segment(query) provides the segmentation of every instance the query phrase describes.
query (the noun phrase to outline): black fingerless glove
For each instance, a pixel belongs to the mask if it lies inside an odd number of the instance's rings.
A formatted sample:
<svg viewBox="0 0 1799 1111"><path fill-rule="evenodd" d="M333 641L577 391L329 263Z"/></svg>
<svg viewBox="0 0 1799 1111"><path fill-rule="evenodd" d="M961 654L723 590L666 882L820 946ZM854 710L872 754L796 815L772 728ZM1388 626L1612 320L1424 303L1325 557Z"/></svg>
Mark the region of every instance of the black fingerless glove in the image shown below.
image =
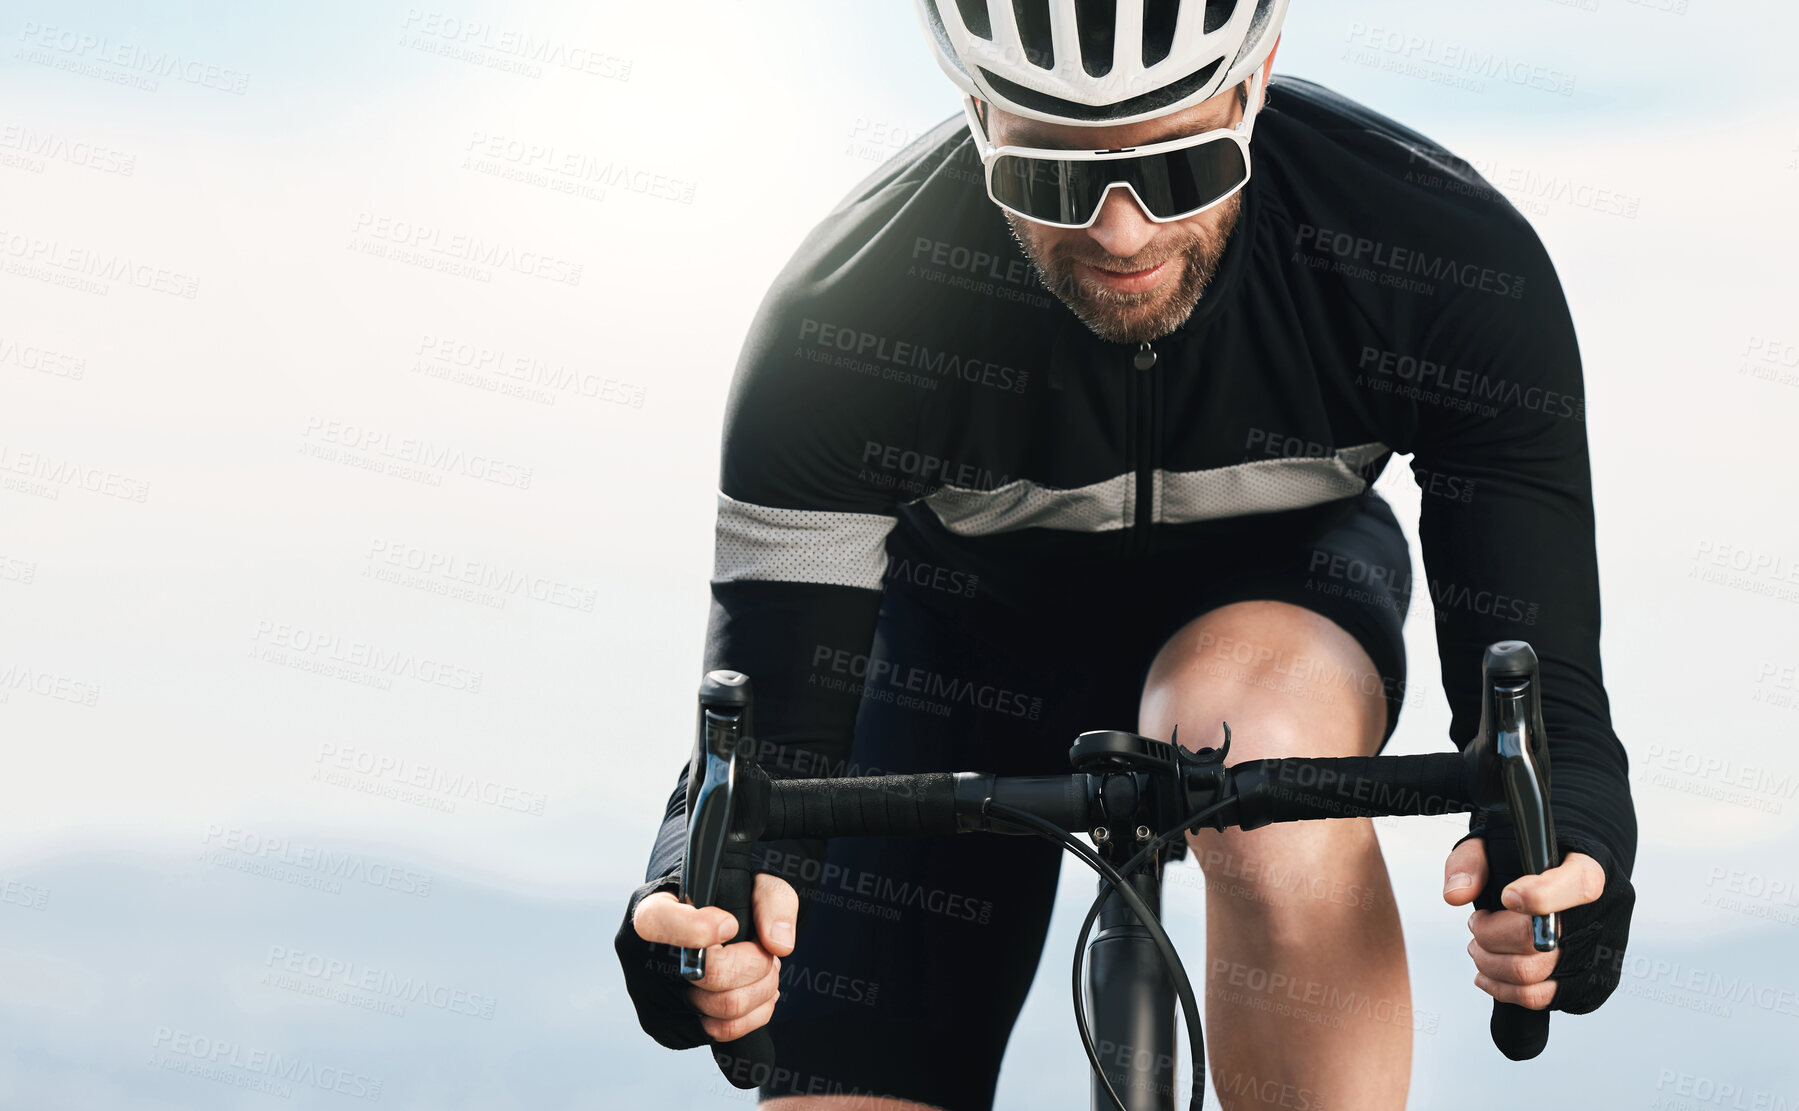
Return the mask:
<svg viewBox="0 0 1799 1111"><path fill-rule="evenodd" d="M637 935L633 921L638 904L648 895L661 891L679 894L681 877L677 874L658 881L649 882L634 890L627 904L624 919L616 935L614 947L621 964L624 980L642 1029L663 1046L673 1049L688 1049L705 1043L708 1039L700 1025L698 1013L686 1002L686 981L679 975L679 949L670 946L650 943Z"/></svg>
<svg viewBox="0 0 1799 1111"><path fill-rule="evenodd" d="M1598 901L1561 911L1559 957L1551 978L1560 983L1549 1009L1575 1014L1591 1013L1607 1000L1619 984L1635 896L1633 885L1604 846L1584 838L1558 838L1560 853L1579 852L1594 858L1605 872L1605 887ZM1523 874L1521 854L1510 821L1491 816L1487 826L1471 831L1462 841L1478 836L1485 840L1488 865L1488 884L1474 902L1476 909L1491 911L1503 910L1499 895L1508 884Z"/></svg>

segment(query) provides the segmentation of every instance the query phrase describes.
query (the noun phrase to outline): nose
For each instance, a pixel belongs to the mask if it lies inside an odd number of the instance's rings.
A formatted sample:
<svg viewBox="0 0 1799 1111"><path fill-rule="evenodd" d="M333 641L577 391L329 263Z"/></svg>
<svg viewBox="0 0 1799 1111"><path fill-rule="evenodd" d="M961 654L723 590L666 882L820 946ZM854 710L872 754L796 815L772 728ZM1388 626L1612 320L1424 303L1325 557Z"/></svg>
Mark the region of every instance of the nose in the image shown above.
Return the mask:
<svg viewBox="0 0 1799 1111"><path fill-rule="evenodd" d="M1097 219L1086 231L1089 237L1113 256L1119 258L1130 258L1138 254L1156 236L1159 226L1151 220L1127 189L1115 186L1105 196Z"/></svg>

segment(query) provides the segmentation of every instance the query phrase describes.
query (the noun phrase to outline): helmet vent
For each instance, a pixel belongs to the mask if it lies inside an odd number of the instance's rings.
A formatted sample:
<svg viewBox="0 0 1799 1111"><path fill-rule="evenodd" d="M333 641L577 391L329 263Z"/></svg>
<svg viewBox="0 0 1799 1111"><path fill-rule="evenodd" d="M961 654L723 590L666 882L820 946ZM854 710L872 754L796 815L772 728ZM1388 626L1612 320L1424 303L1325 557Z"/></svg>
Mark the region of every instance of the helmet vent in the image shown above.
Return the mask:
<svg viewBox="0 0 1799 1111"><path fill-rule="evenodd" d="M1215 59L1198 70L1159 89L1112 104L1097 106L1078 103L1039 92L1009 80L983 67L977 67L980 78L999 96L1029 110L1043 112L1057 118L1084 123L1101 124L1121 117L1159 111L1203 88L1220 66L1222 59Z"/></svg>
<svg viewBox="0 0 1799 1111"><path fill-rule="evenodd" d="M980 38L991 41L992 34L987 0L956 0L963 23L970 33Z"/></svg>
<svg viewBox="0 0 1799 1111"><path fill-rule="evenodd" d="M1027 60L1037 67L1048 70L1055 67L1055 56L1049 10L1049 0L1012 0L1013 7L1021 43Z"/></svg>
<svg viewBox="0 0 1799 1111"><path fill-rule="evenodd" d="M1103 77L1111 71L1113 64L1117 7L1117 0L1091 0L1076 7L1076 14L1082 63L1087 74L1094 77Z"/></svg>
<svg viewBox="0 0 1799 1111"><path fill-rule="evenodd" d="M1228 22L1237 5L1237 0L1206 0L1204 25L1203 29L1206 34L1211 34Z"/></svg>
<svg viewBox="0 0 1799 1111"><path fill-rule="evenodd" d="M1144 0L1142 63L1145 68L1151 67L1167 58L1171 52L1181 3L1180 0Z"/></svg>

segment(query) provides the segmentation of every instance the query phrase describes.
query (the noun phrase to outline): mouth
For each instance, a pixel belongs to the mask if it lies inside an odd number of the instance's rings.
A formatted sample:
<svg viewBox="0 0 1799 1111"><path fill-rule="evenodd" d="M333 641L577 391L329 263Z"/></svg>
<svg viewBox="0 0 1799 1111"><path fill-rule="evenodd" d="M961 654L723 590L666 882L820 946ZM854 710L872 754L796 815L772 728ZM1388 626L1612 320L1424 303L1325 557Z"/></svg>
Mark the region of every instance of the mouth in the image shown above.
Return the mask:
<svg viewBox="0 0 1799 1111"><path fill-rule="evenodd" d="M1167 275L1170 260L1165 260L1156 266L1132 271L1111 270L1085 263L1077 264L1089 279L1106 289L1122 293L1140 293L1154 288Z"/></svg>

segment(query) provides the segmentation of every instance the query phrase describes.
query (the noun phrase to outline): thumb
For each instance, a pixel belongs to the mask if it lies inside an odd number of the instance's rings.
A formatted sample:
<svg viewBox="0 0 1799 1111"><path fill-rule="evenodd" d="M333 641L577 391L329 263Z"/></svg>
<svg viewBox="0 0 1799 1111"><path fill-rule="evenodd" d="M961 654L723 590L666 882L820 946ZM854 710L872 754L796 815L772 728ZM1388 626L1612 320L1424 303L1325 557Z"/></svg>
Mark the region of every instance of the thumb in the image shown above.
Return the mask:
<svg viewBox="0 0 1799 1111"><path fill-rule="evenodd" d="M785 956L793 951L795 939L794 935L799 901L794 888L784 879L769 873L756 874L753 896L754 916L760 941L763 947L775 956Z"/></svg>
<svg viewBox="0 0 1799 1111"><path fill-rule="evenodd" d="M1476 837L1462 842L1453 849L1446 862L1443 895L1445 902L1453 906L1465 905L1473 900L1485 887L1488 873L1487 857L1484 839Z"/></svg>

